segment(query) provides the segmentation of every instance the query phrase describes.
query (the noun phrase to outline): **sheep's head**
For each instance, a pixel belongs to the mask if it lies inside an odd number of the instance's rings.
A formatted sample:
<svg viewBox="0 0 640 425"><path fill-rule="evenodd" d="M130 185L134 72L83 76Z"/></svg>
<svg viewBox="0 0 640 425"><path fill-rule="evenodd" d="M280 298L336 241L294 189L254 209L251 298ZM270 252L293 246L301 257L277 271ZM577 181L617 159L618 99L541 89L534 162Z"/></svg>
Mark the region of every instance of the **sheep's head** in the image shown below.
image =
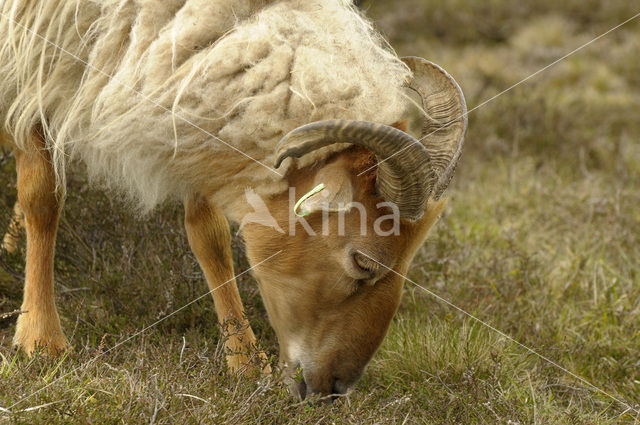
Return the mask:
<svg viewBox="0 0 640 425"><path fill-rule="evenodd" d="M323 163L292 171L287 176L297 199L322 183L325 188L307 197L296 209L291 199L292 191L265 201L280 229L255 223L246 225L243 231L249 259L254 264L278 250L283 250L273 261L263 263L255 271L266 308L279 340L281 360L293 378L293 388L302 398L311 393L321 394L344 393L358 379L367 363L381 343L400 301L403 282L410 263L445 204L439 199L449 182L459 156L466 127L466 110L463 96L455 81L440 68L422 59L404 58L415 74L410 87L420 93L428 120L418 141L400 128L361 121L321 121L298 128L284 137L276 149L277 165L286 157L298 157L332 143L350 143L354 146L330 157ZM301 218L296 217L293 210L307 215Z"/></svg>

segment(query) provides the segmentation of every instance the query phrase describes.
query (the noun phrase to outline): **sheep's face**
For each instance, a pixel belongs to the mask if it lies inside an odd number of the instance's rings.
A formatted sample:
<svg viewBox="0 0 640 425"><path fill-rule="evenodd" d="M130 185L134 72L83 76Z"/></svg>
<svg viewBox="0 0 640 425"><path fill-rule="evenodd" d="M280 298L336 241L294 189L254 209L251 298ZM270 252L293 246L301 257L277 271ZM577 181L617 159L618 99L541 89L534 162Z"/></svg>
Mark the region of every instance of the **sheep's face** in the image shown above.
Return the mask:
<svg viewBox="0 0 640 425"><path fill-rule="evenodd" d="M417 248L422 244L445 202L430 203L422 219L412 223L393 216L391 209L379 205L383 201L374 194L375 171L358 177L375 159L363 149L351 149L336 156L323 167L299 170L288 177L298 197L322 182L326 185L324 200L330 204L334 201L359 203L362 207L349 209L329 208L311 199L300 208L311 212L305 219L314 235L299 221L295 225L295 234L291 233L290 222L294 218L288 193L265 202L281 229L254 223L246 224L243 229L249 259L253 265L281 249L278 255L254 269L268 314L279 339L281 361L292 379L292 388L302 398L310 394L326 395L346 392L362 374L364 368L380 345L400 301L405 274Z"/></svg>

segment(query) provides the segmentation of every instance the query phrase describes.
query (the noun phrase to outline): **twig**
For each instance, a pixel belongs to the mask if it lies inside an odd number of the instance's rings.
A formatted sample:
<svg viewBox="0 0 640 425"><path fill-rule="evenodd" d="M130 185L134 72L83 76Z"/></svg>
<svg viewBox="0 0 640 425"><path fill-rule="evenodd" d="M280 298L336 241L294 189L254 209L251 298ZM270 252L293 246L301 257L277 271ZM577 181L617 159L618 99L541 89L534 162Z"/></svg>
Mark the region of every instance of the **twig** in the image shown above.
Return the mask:
<svg viewBox="0 0 640 425"><path fill-rule="evenodd" d="M0 319L6 319L12 316L21 314L29 312L25 310L20 310L19 309L9 312L0 314Z"/></svg>
<svg viewBox="0 0 640 425"><path fill-rule="evenodd" d="M52 405L55 404L60 403L64 400L57 400L59 401L55 401L32 407L31 407L21 410L21 412L26 412L38 410Z"/></svg>
<svg viewBox="0 0 640 425"><path fill-rule="evenodd" d="M209 401L205 399L191 394L183 393L176 393L175 396L186 397L196 399L203 402L207 404L211 404L210 403Z"/></svg>

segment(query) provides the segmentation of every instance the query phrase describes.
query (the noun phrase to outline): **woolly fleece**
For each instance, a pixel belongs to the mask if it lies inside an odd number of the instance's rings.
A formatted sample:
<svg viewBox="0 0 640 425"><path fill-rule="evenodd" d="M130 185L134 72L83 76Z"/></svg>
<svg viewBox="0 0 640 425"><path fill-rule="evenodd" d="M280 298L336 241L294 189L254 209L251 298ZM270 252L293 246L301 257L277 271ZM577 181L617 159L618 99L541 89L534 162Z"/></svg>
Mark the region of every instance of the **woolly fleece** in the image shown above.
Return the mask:
<svg viewBox="0 0 640 425"><path fill-rule="evenodd" d="M18 146L24 146L34 128L44 132L60 185L65 186L65 167L71 156L83 160L92 179L124 192L144 212L168 198L181 198L187 191L205 187L221 206L251 187L263 196L284 191L288 184L283 176L293 160L287 160L276 174L272 169L274 147L280 138L295 127L317 120L338 118L367 120L389 124L400 119L408 101L402 86L411 73L348 0L285 0L273 2L253 0L229 0L43 1L35 2L4 0L0 9L0 40L6 40L0 48L0 121ZM303 166L323 158L330 151L326 149L301 159L296 166Z"/></svg>

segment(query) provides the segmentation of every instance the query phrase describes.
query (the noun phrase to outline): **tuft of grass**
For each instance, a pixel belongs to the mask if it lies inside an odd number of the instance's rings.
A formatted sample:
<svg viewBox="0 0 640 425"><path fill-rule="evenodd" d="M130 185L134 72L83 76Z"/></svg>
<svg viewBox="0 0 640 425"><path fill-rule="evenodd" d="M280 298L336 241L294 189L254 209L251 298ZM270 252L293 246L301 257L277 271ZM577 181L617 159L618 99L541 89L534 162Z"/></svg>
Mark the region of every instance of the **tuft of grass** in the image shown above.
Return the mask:
<svg viewBox="0 0 640 425"><path fill-rule="evenodd" d="M80 167L72 175L56 253L56 298L64 328L75 349L57 360L38 355L28 359L10 348L15 316L0 319L0 407L4 408L39 390L7 413L0 410L0 423L253 423L638 424L640 416L613 399L610 395L640 410L640 268L638 258L640 243L640 98L639 23L633 21L563 61L471 112L464 154L451 190L449 206L411 267L409 278L476 317L471 319L407 281L401 307L382 346L355 391L331 405L298 403L289 396L278 372L261 379L236 377L227 372L212 301L203 299L114 350L107 351L142 328L207 291L206 284L186 241L180 207L169 204L147 217L134 217L121 202L88 186ZM552 2L405 0L390 2L369 0L362 4L401 54L421 55L443 66L460 82L471 109L638 12L633 2L599 0ZM252 277L244 275L238 280L249 318L261 344L276 366L278 348ZM23 253L0 253L0 314L20 308L23 274ZM12 154L0 153L0 229L6 228L15 196ZM482 320L602 390L597 390L483 325ZM239 238L233 241L238 271L248 267Z"/></svg>

